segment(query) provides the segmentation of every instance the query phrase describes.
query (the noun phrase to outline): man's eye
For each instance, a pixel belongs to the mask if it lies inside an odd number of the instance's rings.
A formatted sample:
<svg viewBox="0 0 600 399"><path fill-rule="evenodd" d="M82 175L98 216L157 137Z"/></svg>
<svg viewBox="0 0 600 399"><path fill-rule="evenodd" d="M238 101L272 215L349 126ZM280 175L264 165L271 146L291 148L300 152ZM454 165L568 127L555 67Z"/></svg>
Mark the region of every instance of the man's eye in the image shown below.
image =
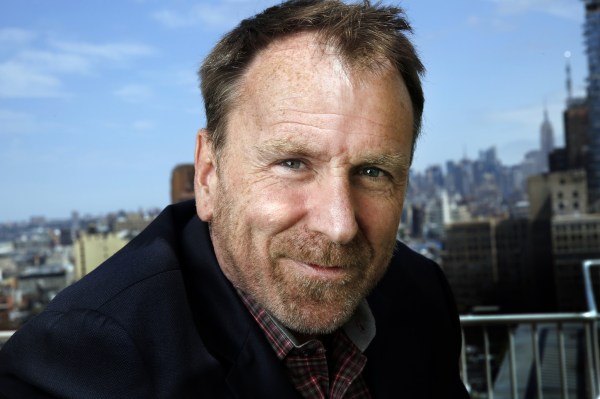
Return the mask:
<svg viewBox="0 0 600 399"><path fill-rule="evenodd" d="M366 176L375 178L382 177L386 174L384 171L376 167L366 167L361 170L361 174Z"/></svg>
<svg viewBox="0 0 600 399"><path fill-rule="evenodd" d="M285 160L281 162L281 165L288 168L293 169L301 169L304 165L302 161L294 159L289 159L291 160Z"/></svg>

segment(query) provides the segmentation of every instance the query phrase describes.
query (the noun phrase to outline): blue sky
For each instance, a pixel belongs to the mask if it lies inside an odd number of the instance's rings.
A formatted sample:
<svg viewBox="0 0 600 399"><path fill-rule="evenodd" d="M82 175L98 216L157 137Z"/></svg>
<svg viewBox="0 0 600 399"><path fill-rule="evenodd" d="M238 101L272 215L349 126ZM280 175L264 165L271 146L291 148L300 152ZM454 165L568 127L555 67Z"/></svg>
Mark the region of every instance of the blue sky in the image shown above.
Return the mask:
<svg viewBox="0 0 600 399"><path fill-rule="evenodd" d="M277 1L218 0L194 1L123 0L111 2L96 0L7 0L0 7L0 221L20 221L39 214L52 218L68 217L74 209L85 215L168 205L171 171L176 164L192 162L196 130L205 123L196 74L198 65L219 37L238 22ZM475 158L479 150L495 146L504 164L518 163L526 151L539 147L539 131L545 103L549 111L558 145L563 143L562 112L565 101L565 51L571 52L574 94L584 95L587 66L583 45L583 3L578 0L405 0L398 3L405 8L415 31L413 38L428 70L424 83L426 102L423 136L417 150L414 166L417 170L452 159Z"/></svg>

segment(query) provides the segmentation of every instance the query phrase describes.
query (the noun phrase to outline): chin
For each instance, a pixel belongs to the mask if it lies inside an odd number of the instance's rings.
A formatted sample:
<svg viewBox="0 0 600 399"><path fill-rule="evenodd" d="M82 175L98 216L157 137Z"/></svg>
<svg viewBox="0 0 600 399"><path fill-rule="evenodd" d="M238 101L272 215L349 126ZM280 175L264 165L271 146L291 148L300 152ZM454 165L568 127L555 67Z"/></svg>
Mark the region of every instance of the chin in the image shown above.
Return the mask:
<svg viewBox="0 0 600 399"><path fill-rule="evenodd" d="M317 335L330 334L341 327L352 317L359 302L353 303L346 303L347 306L340 308L339 305L334 308L320 304L315 304L306 306L306 304L288 303L284 304L276 309L270 310L270 313L280 322L289 329L295 332L308 335Z"/></svg>

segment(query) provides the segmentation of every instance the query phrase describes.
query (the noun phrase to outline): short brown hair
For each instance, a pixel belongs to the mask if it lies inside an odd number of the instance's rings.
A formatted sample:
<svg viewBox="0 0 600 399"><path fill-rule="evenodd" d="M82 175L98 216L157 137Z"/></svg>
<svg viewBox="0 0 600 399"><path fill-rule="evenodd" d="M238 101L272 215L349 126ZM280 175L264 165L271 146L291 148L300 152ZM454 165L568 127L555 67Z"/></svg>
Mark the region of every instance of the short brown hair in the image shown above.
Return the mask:
<svg viewBox="0 0 600 399"><path fill-rule="evenodd" d="M373 5L367 0L354 4L346 4L338 0L290 0L269 8L253 17L244 20L234 29L223 37L203 62L199 71L207 121L207 130L214 149L217 155L224 145L227 116L237 97L243 76L254 57L274 41L301 32L314 31L323 40L337 49L345 62L352 66L372 67L382 59L387 59L403 78L412 102L414 122L412 152L420 131L424 101L420 77L425 70L414 47L404 33L413 31L401 8L377 4Z"/></svg>

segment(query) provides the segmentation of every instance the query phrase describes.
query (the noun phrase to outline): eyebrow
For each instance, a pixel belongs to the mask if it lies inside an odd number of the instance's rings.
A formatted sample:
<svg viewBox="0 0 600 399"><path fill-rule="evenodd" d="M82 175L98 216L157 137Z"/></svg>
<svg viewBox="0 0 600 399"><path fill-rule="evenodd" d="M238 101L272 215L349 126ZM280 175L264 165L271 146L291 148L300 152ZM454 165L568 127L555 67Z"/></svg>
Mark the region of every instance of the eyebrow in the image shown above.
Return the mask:
<svg viewBox="0 0 600 399"><path fill-rule="evenodd" d="M370 156L366 156L363 160L363 164L381 165L393 168L404 169L408 169L410 165L409 157L399 154L382 154L380 155Z"/></svg>
<svg viewBox="0 0 600 399"><path fill-rule="evenodd" d="M259 145L254 145L253 147L261 157L268 158L274 154L288 154L296 156L317 156L321 151L315 146L308 143L300 143L294 142L288 139L278 138L274 139L271 139L264 142Z"/></svg>
<svg viewBox="0 0 600 399"><path fill-rule="evenodd" d="M291 139L277 138L273 138L253 147L261 157L267 159L273 156L273 154L284 154L294 156L318 157L322 151L318 147L311 143L300 143L289 140ZM396 169L408 169L410 165L410 158L404 155L391 153L392 154L383 154L365 155L360 158L360 164L365 165L378 165Z"/></svg>

